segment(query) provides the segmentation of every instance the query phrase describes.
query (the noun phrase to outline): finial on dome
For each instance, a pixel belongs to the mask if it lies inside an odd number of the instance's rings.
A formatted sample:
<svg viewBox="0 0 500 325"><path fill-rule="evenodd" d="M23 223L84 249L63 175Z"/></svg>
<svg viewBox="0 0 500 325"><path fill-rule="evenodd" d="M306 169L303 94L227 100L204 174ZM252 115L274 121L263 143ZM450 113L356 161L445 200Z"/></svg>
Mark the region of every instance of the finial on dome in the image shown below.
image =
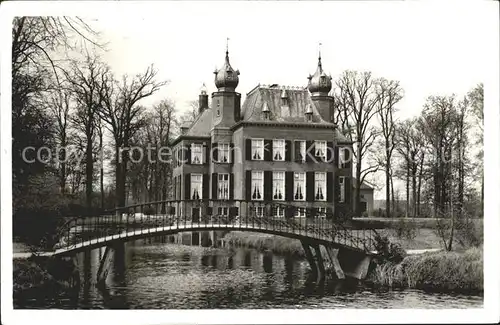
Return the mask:
<svg viewBox="0 0 500 325"><path fill-rule="evenodd" d="M240 74L239 70L234 70L231 66L229 60L228 47L229 37L226 40L226 52L225 61L221 69L214 71L215 77L215 84L219 91L223 91L234 92L239 82L239 74Z"/></svg>
<svg viewBox="0 0 500 325"><path fill-rule="evenodd" d="M330 91L332 87L331 76L329 76L323 71L321 59L321 47L322 43L319 43L318 56L318 63L316 71L313 76L309 74L308 78L309 82L308 84L308 88L312 96L327 96Z"/></svg>
<svg viewBox="0 0 500 325"><path fill-rule="evenodd" d="M202 95L206 95L207 93L207 88L205 84L206 83L203 83L201 89L200 87L200 92Z"/></svg>

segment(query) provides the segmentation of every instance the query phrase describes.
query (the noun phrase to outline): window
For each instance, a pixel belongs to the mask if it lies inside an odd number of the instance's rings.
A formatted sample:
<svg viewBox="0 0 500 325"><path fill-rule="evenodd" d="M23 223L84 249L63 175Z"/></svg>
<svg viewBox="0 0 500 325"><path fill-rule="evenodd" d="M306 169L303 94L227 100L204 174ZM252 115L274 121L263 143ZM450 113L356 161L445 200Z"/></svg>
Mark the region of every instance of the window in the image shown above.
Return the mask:
<svg viewBox="0 0 500 325"><path fill-rule="evenodd" d="M339 202L345 202L345 177L341 176L340 178L339 176L339 189L340 193L339 198Z"/></svg>
<svg viewBox="0 0 500 325"><path fill-rule="evenodd" d="M326 217L326 207L321 207L317 209L318 213L318 215L317 213L318 217Z"/></svg>
<svg viewBox="0 0 500 325"><path fill-rule="evenodd" d="M314 193L315 193L314 197L316 201L325 201L326 199L326 173L324 172L317 172L316 171L314 181L315 179L315 188Z"/></svg>
<svg viewBox="0 0 500 325"><path fill-rule="evenodd" d="M341 168L348 168L349 166L349 161L347 160L351 159L349 157L349 148L345 147L339 149L339 163Z"/></svg>
<svg viewBox="0 0 500 325"><path fill-rule="evenodd" d="M295 218L296 217L305 217L305 211L306 209L302 207L298 207L296 210Z"/></svg>
<svg viewBox="0 0 500 325"><path fill-rule="evenodd" d="M202 164L203 162L203 153L202 155L203 149L202 144L192 144L191 147L192 148L191 155L192 153L191 162L193 164Z"/></svg>
<svg viewBox="0 0 500 325"><path fill-rule="evenodd" d="M202 185L203 179L202 174L191 174L191 199L195 200L202 199Z"/></svg>
<svg viewBox="0 0 500 325"><path fill-rule="evenodd" d="M252 207L251 210L254 215L258 217L262 217L264 216L264 212L265 208L261 206L257 206L259 207Z"/></svg>
<svg viewBox="0 0 500 325"><path fill-rule="evenodd" d="M252 182L251 186L252 192L251 199L254 200L263 200L263 186L264 180L263 171L252 171Z"/></svg>
<svg viewBox="0 0 500 325"><path fill-rule="evenodd" d="M298 162L305 162L306 160L306 141L300 140L299 141L295 141L295 160Z"/></svg>
<svg viewBox="0 0 500 325"><path fill-rule="evenodd" d="M323 159L326 160L327 146L327 145L326 141L315 141L315 156Z"/></svg>
<svg viewBox="0 0 500 325"><path fill-rule="evenodd" d="M230 161L230 145L227 143L219 143L218 146L218 162L223 163L229 163Z"/></svg>
<svg viewBox="0 0 500 325"><path fill-rule="evenodd" d="M276 161L284 161L285 159L285 140L273 140L273 160Z"/></svg>
<svg viewBox="0 0 500 325"><path fill-rule="evenodd" d="M220 116L220 101L221 100L217 99L217 116Z"/></svg>
<svg viewBox="0 0 500 325"><path fill-rule="evenodd" d="M298 172L294 173L294 195L293 199L296 201L304 201L306 193L305 188L305 173L303 172Z"/></svg>
<svg viewBox="0 0 500 325"><path fill-rule="evenodd" d="M284 207L274 206L272 209L272 215L275 217L284 217L285 215L285 211Z"/></svg>
<svg viewBox="0 0 500 325"><path fill-rule="evenodd" d="M218 207L218 215L222 215L226 216L229 215L229 208L227 207Z"/></svg>
<svg viewBox="0 0 500 325"><path fill-rule="evenodd" d="M285 172L273 172L273 188L272 186L273 194L273 200L284 200L285 198Z"/></svg>
<svg viewBox="0 0 500 325"><path fill-rule="evenodd" d="M252 160L263 160L264 154L264 140L262 139L252 139Z"/></svg>
<svg viewBox="0 0 500 325"><path fill-rule="evenodd" d="M218 189L217 198L220 199L229 199L229 174L218 174Z"/></svg>

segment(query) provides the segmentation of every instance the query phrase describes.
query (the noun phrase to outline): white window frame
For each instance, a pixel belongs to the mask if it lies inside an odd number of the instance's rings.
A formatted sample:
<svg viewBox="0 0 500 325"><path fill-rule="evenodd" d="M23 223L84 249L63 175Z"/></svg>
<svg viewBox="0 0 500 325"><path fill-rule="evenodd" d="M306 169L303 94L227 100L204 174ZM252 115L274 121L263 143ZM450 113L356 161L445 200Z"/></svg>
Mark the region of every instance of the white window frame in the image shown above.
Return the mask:
<svg viewBox="0 0 500 325"><path fill-rule="evenodd" d="M191 145L191 164L203 164L204 159L203 154L203 144L193 143ZM195 162L195 158L198 157L198 162Z"/></svg>
<svg viewBox="0 0 500 325"><path fill-rule="evenodd" d="M302 157L301 162L305 162L306 160L306 140L294 140L294 143L299 145L299 152ZM294 157L295 159L296 162L298 158L298 157ZM297 152L297 150L294 151Z"/></svg>
<svg viewBox="0 0 500 325"><path fill-rule="evenodd" d="M284 201L285 199L285 172L283 171L277 171L272 173L272 200L277 201ZM281 198L279 198L279 197L281 193Z"/></svg>
<svg viewBox="0 0 500 325"><path fill-rule="evenodd" d="M218 143L218 162L221 163L230 163L231 161L230 148L230 144L228 143ZM223 157L226 156L226 161L223 161Z"/></svg>
<svg viewBox="0 0 500 325"><path fill-rule="evenodd" d="M305 207L297 207L295 215L295 217L301 218L305 218L306 216L306 211Z"/></svg>
<svg viewBox="0 0 500 325"><path fill-rule="evenodd" d="M325 207L319 207L317 211L318 211L318 217L325 218L326 218L327 208Z"/></svg>
<svg viewBox="0 0 500 325"><path fill-rule="evenodd" d="M263 201L264 199L264 172L262 171L252 171L251 174L251 200L254 201Z"/></svg>
<svg viewBox="0 0 500 325"><path fill-rule="evenodd" d="M280 217L280 218L285 216L285 208L283 207L277 206L273 206L272 209L272 216L275 217Z"/></svg>
<svg viewBox="0 0 500 325"><path fill-rule="evenodd" d="M218 215L227 216L229 215L229 207L218 207L218 211L217 209Z"/></svg>
<svg viewBox="0 0 500 325"><path fill-rule="evenodd" d="M260 217L264 217L265 207L263 206L255 206L253 207L252 208L253 213L254 211L255 216Z"/></svg>
<svg viewBox="0 0 500 325"><path fill-rule="evenodd" d="M203 199L203 174L191 174L190 181L191 182L190 197L193 200L199 199ZM195 191L198 192L198 198L195 198Z"/></svg>
<svg viewBox="0 0 500 325"><path fill-rule="evenodd" d="M315 152L315 157L322 158L325 160L326 160L327 156L327 141L322 141L316 140L314 144L315 144L314 150ZM321 149L321 153L320 151Z"/></svg>
<svg viewBox="0 0 500 325"><path fill-rule="evenodd" d="M339 199L339 203L344 203L345 201L345 181L346 177L344 176L339 176L339 193L340 191Z"/></svg>
<svg viewBox="0 0 500 325"><path fill-rule="evenodd" d="M285 147L286 143L284 139L273 139L272 144L272 151L273 155L272 160L275 161L285 161ZM276 157L279 155L281 157Z"/></svg>
<svg viewBox="0 0 500 325"><path fill-rule="evenodd" d="M251 141L251 160L264 160L264 139L256 139L252 138ZM260 157L256 157L257 153Z"/></svg>
<svg viewBox="0 0 500 325"><path fill-rule="evenodd" d="M317 201L326 201L327 199L327 191L326 187L327 179L326 181L327 173L325 172L315 172L314 177L314 200Z"/></svg>
<svg viewBox="0 0 500 325"><path fill-rule="evenodd" d="M306 199L306 173L304 172L294 172L293 193L293 201L305 201ZM302 198L298 197L297 199L298 194L302 196Z"/></svg>
<svg viewBox="0 0 500 325"><path fill-rule="evenodd" d="M217 175L217 198L221 200L228 200L229 198L229 190L230 192L229 185L229 174L227 173L220 173L218 174Z"/></svg>

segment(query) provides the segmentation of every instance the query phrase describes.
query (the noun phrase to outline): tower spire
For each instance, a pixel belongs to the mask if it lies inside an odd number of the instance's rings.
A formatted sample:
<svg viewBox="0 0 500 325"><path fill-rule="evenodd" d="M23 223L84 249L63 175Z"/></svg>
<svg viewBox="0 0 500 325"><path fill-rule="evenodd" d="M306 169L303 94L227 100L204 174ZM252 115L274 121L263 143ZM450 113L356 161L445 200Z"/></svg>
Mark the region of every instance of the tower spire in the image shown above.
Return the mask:
<svg viewBox="0 0 500 325"><path fill-rule="evenodd" d="M318 65L321 66L321 48L322 44L320 41L318 44Z"/></svg>
<svg viewBox="0 0 500 325"><path fill-rule="evenodd" d="M226 55L228 55L228 48L229 40L230 40L228 36L226 39Z"/></svg>

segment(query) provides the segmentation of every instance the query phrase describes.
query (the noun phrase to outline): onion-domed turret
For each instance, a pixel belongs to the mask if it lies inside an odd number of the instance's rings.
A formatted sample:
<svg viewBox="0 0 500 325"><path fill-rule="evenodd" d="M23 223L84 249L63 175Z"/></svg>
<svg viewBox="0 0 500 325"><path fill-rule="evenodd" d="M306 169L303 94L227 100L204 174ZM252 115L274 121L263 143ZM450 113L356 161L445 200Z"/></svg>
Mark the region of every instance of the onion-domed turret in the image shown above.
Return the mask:
<svg viewBox="0 0 500 325"><path fill-rule="evenodd" d="M224 65L218 70L214 70L215 78L215 84L218 90L221 91L234 92L239 82L239 74L240 74L239 70L235 70L230 66L228 52L226 49L226 55Z"/></svg>
<svg viewBox="0 0 500 325"><path fill-rule="evenodd" d="M308 88L312 96L327 96L332 88L332 77L327 75L322 69L321 56L319 56L318 61L318 66L316 71L313 76L309 75L308 80L309 78Z"/></svg>

